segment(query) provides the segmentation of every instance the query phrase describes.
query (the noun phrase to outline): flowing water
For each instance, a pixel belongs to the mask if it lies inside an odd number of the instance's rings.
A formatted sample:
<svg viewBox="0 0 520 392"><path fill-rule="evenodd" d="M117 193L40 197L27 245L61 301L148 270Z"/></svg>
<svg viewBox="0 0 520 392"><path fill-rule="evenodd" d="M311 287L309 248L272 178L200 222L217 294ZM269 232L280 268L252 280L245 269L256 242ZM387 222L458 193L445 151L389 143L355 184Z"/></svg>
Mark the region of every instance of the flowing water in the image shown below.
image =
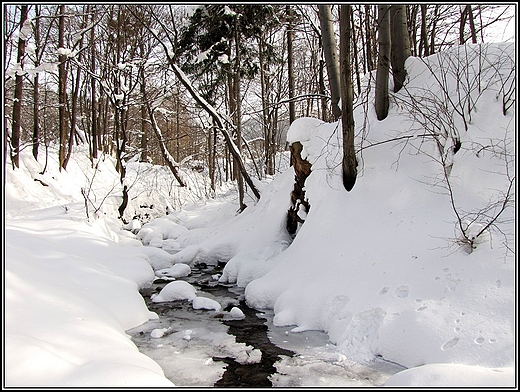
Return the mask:
<svg viewBox="0 0 520 392"><path fill-rule="evenodd" d="M292 327L277 327L272 324L273 311L259 311L248 307L244 300L244 290L233 285L220 284L217 279L221 273L223 265L213 266L200 265L193 268L190 276L183 278L197 289L197 295L214 299L222 305L222 311L204 310L194 310L190 301L178 301L155 303L149 297L158 292L171 280L157 279L151 288L141 291L149 310L155 312L159 317L127 332L142 353L156 361L162 368L166 377L177 386L252 387L356 386L377 386L383 384L389 376L403 369L401 366L378 360L370 364L357 364L338 353L333 344L329 342L325 333L317 331L291 332ZM244 318L232 317L229 311L234 307L241 308Z"/></svg>

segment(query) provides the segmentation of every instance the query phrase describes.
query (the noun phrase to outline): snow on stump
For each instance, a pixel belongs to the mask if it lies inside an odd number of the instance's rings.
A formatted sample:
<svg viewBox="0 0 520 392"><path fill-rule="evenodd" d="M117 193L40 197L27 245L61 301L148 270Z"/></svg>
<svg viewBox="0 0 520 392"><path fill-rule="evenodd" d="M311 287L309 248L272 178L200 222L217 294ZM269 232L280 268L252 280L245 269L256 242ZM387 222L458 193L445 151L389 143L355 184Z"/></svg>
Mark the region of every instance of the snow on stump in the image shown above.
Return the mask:
<svg viewBox="0 0 520 392"><path fill-rule="evenodd" d="M174 281L169 283L156 295L152 295L151 300L156 303L159 302L166 302L178 300L192 300L196 298L196 289L190 284L184 281Z"/></svg>

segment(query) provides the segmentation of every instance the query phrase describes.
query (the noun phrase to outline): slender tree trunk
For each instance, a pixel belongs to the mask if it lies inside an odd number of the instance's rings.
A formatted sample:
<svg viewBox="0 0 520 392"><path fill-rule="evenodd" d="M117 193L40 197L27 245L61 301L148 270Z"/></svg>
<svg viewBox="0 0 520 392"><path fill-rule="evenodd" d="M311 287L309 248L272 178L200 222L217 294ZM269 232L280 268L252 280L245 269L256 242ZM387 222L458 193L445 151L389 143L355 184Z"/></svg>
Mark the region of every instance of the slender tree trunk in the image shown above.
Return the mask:
<svg viewBox="0 0 520 392"><path fill-rule="evenodd" d="M16 73L15 82L15 90L13 107L11 139L12 153L12 161L15 167L19 169L19 155L21 128L21 111L23 91L23 76L22 72L23 68L23 59L25 54L26 38L23 32L24 24L27 18L28 10L28 5L21 5L20 24L20 33L18 42L17 61L21 71Z"/></svg>
<svg viewBox="0 0 520 392"><path fill-rule="evenodd" d="M66 163L66 151L68 131L68 121L66 95L66 86L67 76L65 63L67 58L65 54L60 54L58 58L59 63L58 67L59 79L58 96L59 94L59 133L60 137L59 156L59 167L60 171L65 168ZM65 5L60 5L59 28L59 48L64 48L65 40Z"/></svg>
<svg viewBox="0 0 520 392"><path fill-rule="evenodd" d="M235 54L236 58L235 77L235 86L236 114L236 123L237 145L240 154L241 153L242 139L242 115L241 111L240 72L241 55L240 57L240 35L238 25L238 16L235 20ZM239 206L241 212L247 207L244 203L244 185L243 178L239 169L239 164L236 157L235 159L234 166L238 167L236 171L239 195Z"/></svg>
<svg viewBox="0 0 520 392"><path fill-rule="evenodd" d="M323 58L320 58L319 65L319 91L322 96L325 97L326 95L326 91L324 78L325 64ZM321 100L321 118L323 121L327 121L327 100L323 97Z"/></svg>
<svg viewBox="0 0 520 392"><path fill-rule="evenodd" d="M435 5L433 19L432 24L430 38L431 36L430 43L430 55L435 54L435 40L437 31L436 29L436 25L438 20L438 16L440 7L439 5Z"/></svg>
<svg viewBox="0 0 520 392"><path fill-rule="evenodd" d="M71 114L70 119L70 131L68 143L68 149L66 157L63 166L64 170L66 168L71 156L73 148L74 136L76 134L77 126L77 114L78 100L80 88L81 67L77 67L76 74L75 86L73 86L72 97L72 105L70 113ZM80 63L83 63L83 52L80 52L78 59ZM82 34L78 45L83 48L83 36ZM83 29L87 24L86 18L84 19L81 27Z"/></svg>
<svg viewBox="0 0 520 392"><path fill-rule="evenodd" d="M265 36L262 33L259 39L259 51L260 73L261 90L262 110L262 124L264 139L265 165L265 170L266 174L270 175L274 174L271 153L271 126L269 118L268 103L269 77L266 73L267 64L264 53Z"/></svg>
<svg viewBox="0 0 520 392"><path fill-rule="evenodd" d="M99 139L98 132L97 100L96 93L96 81L95 77L91 76L90 78L91 88L91 101L92 105L91 112L91 124L92 146L92 159L97 159L98 153L98 143ZM94 24L95 20L95 6L91 9L92 13L91 18L91 22L93 25L90 36L91 52L91 72L95 74L96 70L96 65L95 32L95 28Z"/></svg>
<svg viewBox="0 0 520 392"><path fill-rule="evenodd" d="M467 15L467 11L468 11L467 7L464 7L461 13L459 25L459 44L462 45L466 42L464 31L466 25Z"/></svg>
<svg viewBox="0 0 520 392"><path fill-rule="evenodd" d="M372 24L370 9L371 5L365 5L365 26L366 56L367 72L374 70L373 50L372 37L373 36L372 32L372 28L373 22Z"/></svg>
<svg viewBox="0 0 520 392"><path fill-rule="evenodd" d="M286 9L289 19L289 23L287 29L287 40L288 62L288 71L289 93L289 117L290 125L294 121L296 117L295 112L295 102L291 99L295 97L294 96L294 86L295 82L294 77L294 70L293 47L293 38L294 34L293 30L292 15L291 6L286 4Z"/></svg>
<svg viewBox="0 0 520 392"><path fill-rule="evenodd" d="M477 44L477 36L474 19L472 8L473 7L469 4L467 5L466 5L468 17L470 25L470 31L472 39L472 43L475 44Z"/></svg>
<svg viewBox="0 0 520 392"><path fill-rule="evenodd" d="M382 120L386 118L388 114L389 105L388 86L390 67L390 55L391 51L390 38L390 6L386 5L379 5L378 8L379 54L376 75L375 98L375 107L378 120Z"/></svg>
<svg viewBox="0 0 520 392"><path fill-rule="evenodd" d="M141 116L141 124L140 153L140 162L148 162L148 136L146 116L146 105L144 99L146 92L146 81L145 70L144 65L139 69L140 81L140 93L142 101L140 110ZM143 43L141 43L141 56L144 56L144 50Z"/></svg>
<svg viewBox="0 0 520 392"><path fill-rule="evenodd" d="M360 72L359 67L358 54L357 41L355 31L356 31L354 23L353 10L352 6L351 9L351 32L353 45L353 53L355 65L355 69L357 86L358 94L361 94L361 89Z"/></svg>
<svg viewBox="0 0 520 392"><path fill-rule="evenodd" d="M331 5L319 5L319 17L322 36L322 40L329 82L329 87L331 94L331 101L333 117L336 121L341 115L341 109L339 106L339 101L341 96L340 81L340 74L338 57L336 47L336 42L332 20Z"/></svg>
<svg viewBox="0 0 520 392"><path fill-rule="evenodd" d="M417 34L417 17L419 6L417 5L408 5L405 7L407 10L408 21L407 25L409 26L408 32L410 45L410 49L413 56L417 56L417 42L416 38Z"/></svg>
<svg viewBox="0 0 520 392"><path fill-rule="evenodd" d="M424 5L421 5L421 37L419 51L421 54L421 46L423 50L423 56L426 56L425 57L430 55L430 51L428 38L427 23L427 5L422 4Z"/></svg>
<svg viewBox="0 0 520 392"><path fill-rule="evenodd" d="M34 77L33 96L33 126L32 147L33 155L36 160L38 159L39 146L40 130L40 120L39 107L40 103L39 90L39 73L36 73ZM35 51L35 56L36 60L34 64L37 68L40 64L40 6L35 4L35 22L34 29Z"/></svg>
<svg viewBox="0 0 520 392"><path fill-rule="evenodd" d="M343 185L348 192L354 187L357 175L357 164L355 155L354 138L353 94L352 71L350 54L352 34L351 29L351 5L341 5L340 12L340 59L341 67L342 117L343 151L342 167Z"/></svg>
<svg viewBox="0 0 520 392"><path fill-rule="evenodd" d="M210 185L212 190L215 191L215 172L216 164L215 166L216 152L216 137L215 139L216 133L214 122L208 133L208 164L210 180Z"/></svg>
<svg viewBox="0 0 520 392"><path fill-rule="evenodd" d="M406 76L405 61L411 54L409 36L407 26L406 9L406 5L393 5L390 7L391 13L391 52L392 70L394 85L394 92L398 92L403 86Z"/></svg>

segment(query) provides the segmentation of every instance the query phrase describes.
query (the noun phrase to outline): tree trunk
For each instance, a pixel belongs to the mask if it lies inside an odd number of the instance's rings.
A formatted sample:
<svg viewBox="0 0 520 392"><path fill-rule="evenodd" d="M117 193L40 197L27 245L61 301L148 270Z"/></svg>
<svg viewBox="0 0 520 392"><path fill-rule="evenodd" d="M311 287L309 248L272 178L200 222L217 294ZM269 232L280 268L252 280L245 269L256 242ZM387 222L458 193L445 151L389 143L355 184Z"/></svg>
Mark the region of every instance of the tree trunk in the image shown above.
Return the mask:
<svg viewBox="0 0 520 392"><path fill-rule="evenodd" d="M39 146L40 128L40 120L39 107L40 103L39 86L39 75L37 72L34 77L33 96L33 126L32 147L33 155L36 160L38 159ZM35 50L35 54L36 60L34 66L38 67L40 63L40 17L40 6L35 4L35 25L34 30Z"/></svg>
<svg viewBox="0 0 520 392"><path fill-rule="evenodd" d="M351 31L353 46L353 53L355 65L355 69L358 95L359 94L361 94L361 87L360 74L358 58L358 54L357 41L355 31L354 19L353 14L353 9L351 6Z"/></svg>
<svg viewBox="0 0 520 392"><path fill-rule="evenodd" d="M419 6L417 5L410 5L406 6L408 18L407 26L409 26L408 34L409 38L410 45L410 49L413 56L417 56L417 39L416 41L417 33L417 17Z"/></svg>
<svg viewBox="0 0 520 392"><path fill-rule="evenodd" d="M365 32L366 40L365 38L366 44L366 54L367 72L374 70L373 50L372 37L373 36L372 31L372 27L373 23L371 23L370 17L370 5L365 5Z"/></svg>
<svg viewBox="0 0 520 392"><path fill-rule="evenodd" d="M238 25L238 16L235 19L235 54L236 58L235 71L235 81L234 85L235 89L236 117L236 124L237 146L240 154L241 153L242 139L242 120L241 113L240 74L240 64L241 60L240 51L240 35ZM237 180L239 196L239 208L241 212L247 207L244 202L244 187L243 178L239 169L239 164L236 157L235 160L234 166L237 166Z"/></svg>
<svg viewBox="0 0 520 392"><path fill-rule="evenodd" d="M289 120L291 125L295 118L295 102L293 101L294 95L294 86L295 82L294 75L294 70L293 47L293 39L294 31L293 33L292 13L290 5L286 5L286 9L289 19L289 23L287 29L287 40L288 62L288 72L289 94Z"/></svg>
<svg viewBox="0 0 520 392"><path fill-rule="evenodd" d="M469 5L466 5L468 17L470 25L470 31L472 39L472 43L474 44L477 44L477 36L473 13L471 5L467 4Z"/></svg>
<svg viewBox="0 0 520 392"><path fill-rule="evenodd" d="M90 80L91 84L91 123L92 145L92 160L97 158L98 148L98 144L99 138L97 130L98 121L97 110L96 83L95 79L92 75ZM95 6L92 10L91 22L93 25L91 31L90 39L91 51L91 72L94 73L96 72L96 66L95 59L96 61L95 38L95 28L94 24L95 20Z"/></svg>
<svg viewBox="0 0 520 392"><path fill-rule="evenodd" d="M20 24L20 33L18 42L17 61L20 67L20 72L16 72L15 83L15 88L13 108L11 140L12 152L12 162L16 168L19 168L19 155L21 127L21 112L23 89L23 77L22 73L23 65L23 58L25 54L26 38L23 32L24 24L27 18L28 10L28 5L21 5Z"/></svg>
<svg viewBox="0 0 520 392"><path fill-rule="evenodd" d="M146 117L146 113L147 109L145 104L144 99L146 92L146 78L144 65L143 64L139 70L140 81L140 93L142 101L140 109L141 117L140 121L141 125L140 152L140 162L148 162L148 134ZM143 59L145 55L144 44L141 40L140 45L140 55Z"/></svg>
<svg viewBox="0 0 520 392"><path fill-rule="evenodd" d="M421 47L423 50L423 56L429 56L430 54L427 26L427 5L421 5L421 37L419 51L421 54Z"/></svg>
<svg viewBox="0 0 520 392"><path fill-rule="evenodd" d="M332 20L331 5L319 5L319 17L322 36L322 41L329 82L329 87L331 94L331 101L333 117L336 121L341 115L341 109L339 106L339 102L341 94L340 83L340 74L338 57L336 47L336 42Z"/></svg>
<svg viewBox="0 0 520 392"><path fill-rule="evenodd" d="M261 90L262 110L262 124L264 139L265 165L265 170L266 174L270 175L274 174L273 161L271 154L271 134L272 130L269 118L268 103L269 77L266 73L266 69L265 68L267 65L264 54L264 48L265 38L263 33L259 39L259 51L260 73Z"/></svg>
<svg viewBox="0 0 520 392"><path fill-rule="evenodd" d="M389 105L388 86L390 63L390 53L391 49L390 40L390 6L386 5L378 5L378 21L379 51L376 75L375 98L375 107L378 120L382 120L386 118L388 114Z"/></svg>
<svg viewBox="0 0 520 392"><path fill-rule="evenodd" d="M59 94L59 143L60 141L59 150L59 169L60 171L65 168L67 139L68 133L68 121L66 97L66 79L67 81L66 66L65 62L67 58L65 54L60 54L58 58L59 63L58 67L59 79L58 96ZM60 5L59 28L59 48L64 48L65 28L65 5Z"/></svg>
<svg viewBox="0 0 520 392"><path fill-rule="evenodd" d="M435 54L435 40L437 31L436 30L436 26L438 18L440 6L439 5L435 5L433 18L431 30L430 35L430 46L429 44L430 50L430 55Z"/></svg>
<svg viewBox="0 0 520 392"><path fill-rule="evenodd" d="M411 55L409 38L407 26L406 9L406 5L393 5L390 7L391 13L391 53L392 69L394 85L394 92L398 92L403 86L406 76L405 61Z"/></svg>
<svg viewBox="0 0 520 392"><path fill-rule="evenodd" d="M66 168L71 156L73 147L74 136L77 130L77 115L76 117L77 110L79 93L80 89L80 85L81 67L77 67L75 85L73 86L72 97L72 106L70 112L71 116L70 117L70 131L68 143L68 149L64 163L62 168L66 169ZM83 63L83 52L80 52L78 59L79 63ZM83 36L82 34L78 45L83 48ZM82 24L81 29L84 29L87 24L86 18L84 19Z"/></svg>
<svg viewBox="0 0 520 392"><path fill-rule="evenodd" d="M342 106L342 124L343 146L342 172L343 176L343 185L348 192L354 187L357 175L357 164L355 155L354 140L354 127L353 102L353 93L352 72L350 51L351 47L351 5L342 5L340 11L340 50Z"/></svg>
<svg viewBox="0 0 520 392"><path fill-rule="evenodd" d="M324 77L324 72L325 66L323 58L320 58L319 65L319 90L320 94L324 97L321 100L321 118L323 121L327 121L327 101L325 97L326 95L326 91Z"/></svg>
<svg viewBox="0 0 520 392"><path fill-rule="evenodd" d="M469 10L465 6L461 13L459 25L459 44L462 45L464 44L466 40L465 39L464 31L466 23L467 17L467 11Z"/></svg>

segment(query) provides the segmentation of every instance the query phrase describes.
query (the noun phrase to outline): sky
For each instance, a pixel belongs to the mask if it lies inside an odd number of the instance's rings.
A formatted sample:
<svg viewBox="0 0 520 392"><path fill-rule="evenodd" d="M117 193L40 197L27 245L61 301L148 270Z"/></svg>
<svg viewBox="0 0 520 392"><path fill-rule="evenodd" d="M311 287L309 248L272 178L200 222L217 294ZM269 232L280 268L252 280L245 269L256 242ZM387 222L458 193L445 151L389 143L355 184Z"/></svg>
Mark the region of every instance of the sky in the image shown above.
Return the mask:
<svg viewBox="0 0 520 392"><path fill-rule="evenodd" d="M66 171L58 172L57 153L51 148L45 173L40 175L45 162L36 162L27 150L22 151L19 170L8 165L4 190L4 386L163 387L213 384L223 373L223 364L214 363L202 347L210 347L243 362L259 360L258 352L227 335L223 324L183 325L178 335L167 335L159 315L149 310L138 290L149 287L157 276L170 276L173 284L156 295L154 302L183 300L226 317L241 317L238 309L232 314L193 288L185 276L196 263L227 262L217 282L236 285L250 306L269 315L273 339L280 343L310 337L312 345L294 345L301 353L299 360L282 358L272 384L282 387L329 385L398 386L516 386L516 326L515 208L514 197L515 181L515 105L504 115L503 100L515 58L514 43L458 47L425 59L409 58L406 64L408 79L404 88L392 97L388 118L379 122L371 105L356 105L355 113L358 177L352 192L345 192L341 182L341 125L310 118L298 118L289 129L288 142L300 141L312 171L304 186L311 210L299 212L304 220L293 239L284 226L294 179L292 166L258 184L261 200L247 199L248 207L238 215L238 197L234 184L225 182L213 198L207 198L208 179L184 169L180 172L191 186L178 188L167 169L133 161L127 164L130 201L124 217L128 225L117 219L122 195L113 157L102 156L93 171L86 146L76 146ZM156 354L140 352L130 337L137 327L147 331L151 341L194 347L189 362L179 349L172 354L165 343L155 343ZM346 369L370 370L377 358L399 365L399 370L380 371L369 382L358 379ZM364 87L369 100L373 100L373 79L365 78ZM313 368L305 355L320 357L322 368ZM473 247L460 235L462 227L473 240ZM459 139L462 147L454 154L455 139Z"/></svg>

